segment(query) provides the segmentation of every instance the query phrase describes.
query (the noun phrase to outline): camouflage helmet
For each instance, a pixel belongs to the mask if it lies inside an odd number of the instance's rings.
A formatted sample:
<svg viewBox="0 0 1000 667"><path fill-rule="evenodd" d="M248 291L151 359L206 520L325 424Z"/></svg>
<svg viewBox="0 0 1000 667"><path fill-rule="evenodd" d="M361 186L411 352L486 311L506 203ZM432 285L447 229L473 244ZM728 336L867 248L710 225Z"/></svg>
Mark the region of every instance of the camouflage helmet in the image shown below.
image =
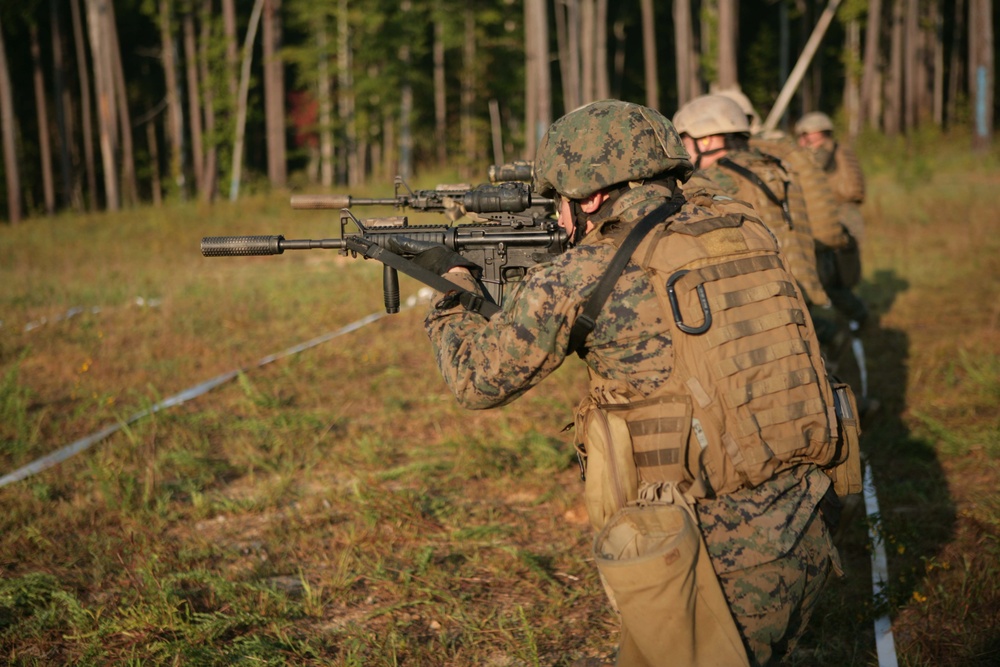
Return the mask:
<svg viewBox="0 0 1000 667"><path fill-rule="evenodd" d="M811 112L804 115L795 125L795 131L796 135L800 135L815 132L832 132L834 128L832 121L829 116L821 112Z"/></svg>
<svg viewBox="0 0 1000 667"><path fill-rule="evenodd" d="M534 190L544 194L557 193L571 199L582 199L610 186L669 173L682 181L686 181L693 171L693 164L671 122L659 112L644 106L616 100L602 100L587 105L573 111L554 122L541 139L534 162Z"/></svg>
<svg viewBox="0 0 1000 667"><path fill-rule="evenodd" d="M712 94L695 98L684 105L674 115L673 122L677 131L682 134L686 134L695 139L721 134L750 133L750 126L747 116L736 101L724 95Z"/></svg>

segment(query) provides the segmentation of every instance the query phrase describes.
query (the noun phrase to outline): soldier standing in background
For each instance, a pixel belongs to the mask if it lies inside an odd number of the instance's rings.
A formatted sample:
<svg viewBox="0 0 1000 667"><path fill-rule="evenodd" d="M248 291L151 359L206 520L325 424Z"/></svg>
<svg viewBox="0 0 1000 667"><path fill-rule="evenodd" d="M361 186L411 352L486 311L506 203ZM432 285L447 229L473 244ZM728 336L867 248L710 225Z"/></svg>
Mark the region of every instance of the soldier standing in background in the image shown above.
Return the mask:
<svg viewBox="0 0 1000 667"><path fill-rule="evenodd" d="M818 166L828 175L830 185L842 208L842 220L858 244L864 243L864 223L860 208L865 196L865 180L856 154L849 146L838 143L833 136L834 126L829 116L820 112L812 112L804 115L795 125L795 131L799 145L809 150Z"/></svg>

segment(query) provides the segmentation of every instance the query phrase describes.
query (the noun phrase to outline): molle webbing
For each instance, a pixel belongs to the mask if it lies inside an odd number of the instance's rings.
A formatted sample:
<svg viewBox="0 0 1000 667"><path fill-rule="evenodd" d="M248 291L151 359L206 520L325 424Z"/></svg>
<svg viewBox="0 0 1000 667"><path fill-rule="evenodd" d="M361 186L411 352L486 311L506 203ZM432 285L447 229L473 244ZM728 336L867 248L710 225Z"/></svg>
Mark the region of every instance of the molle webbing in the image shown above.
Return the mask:
<svg viewBox="0 0 1000 667"><path fill-rule="evenodd" d="M779 375L749 384L744 387L732 390L725 396L726 402L733 407L744 405L757 398L773 393L812 383L818 382L816 371L811 366L793 371L785 375Z"/></svg>
<svg viewBox="0 0 1000 667"><path fill-rule="evenodd" d="M778 311L767 315L755 317L730 324L712 328L705 336L705 340L710 346L714 347L726 342L755 335L792 324L800 326L804 325L806 321L806 314L800 309Z"/></svg>
<svg viewBox="0 0 1000 667"><path fill-rule="evenodd" d="M719 376L728 376L753 367L767 364L794 355L809 354L808 344L803 339L791 339L782 341L719 361L716 366Z"/></svg>

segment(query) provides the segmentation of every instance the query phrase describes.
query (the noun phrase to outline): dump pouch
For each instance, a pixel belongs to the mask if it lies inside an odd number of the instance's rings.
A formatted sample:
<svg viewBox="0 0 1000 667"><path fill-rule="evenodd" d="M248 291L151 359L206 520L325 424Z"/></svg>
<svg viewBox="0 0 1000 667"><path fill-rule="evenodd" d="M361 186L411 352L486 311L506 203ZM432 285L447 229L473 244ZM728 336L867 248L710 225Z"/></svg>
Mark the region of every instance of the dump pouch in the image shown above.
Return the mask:
<svg viewBox="0 0 1000 667"><path fill-rule="evenodd" d="M578 411L578 440L582 445L587 460L585 500L594 530L600 530L611 516L629 502L635 500L638 487L645 483L690 481L687 450L692 421L691 399L683 395L667 395L627 403L599 402L592 398L585 399Z"/></svg>
<svg viewBox="0 0 1000 667"><path fill-rule="evenodd" d="M860 420L854 393L846 383L833 382L834 404L836 410L840 443L836 465L825 470L833 482L834 489L839 497L860 493L863 487L860 453Z"/></svg>
<svg viewBox="0 0 1000 667"><path fill-rule="evenodd" d="M665 485L678 502L639 502L622 508L607 523L594 540L594 555L602 578L621 616L622 630L617 665L623 667L683 666L688 667L732 667L750 665L744 646L711 563L692 509L672 485Z"/></svg>
<svg viewBox="0 0 1000 667"><path fill-rule="evenodd" d="M637 472L632 455L631 441L627 424L620 413L610 414L604 407L608 404L599 403L596 398L589 396L580 403L576 413L576 434L577 448L586 461L584 499L590 521L595 530L600 530L609 518L629 502L635 500L638 486Z"/></svg>

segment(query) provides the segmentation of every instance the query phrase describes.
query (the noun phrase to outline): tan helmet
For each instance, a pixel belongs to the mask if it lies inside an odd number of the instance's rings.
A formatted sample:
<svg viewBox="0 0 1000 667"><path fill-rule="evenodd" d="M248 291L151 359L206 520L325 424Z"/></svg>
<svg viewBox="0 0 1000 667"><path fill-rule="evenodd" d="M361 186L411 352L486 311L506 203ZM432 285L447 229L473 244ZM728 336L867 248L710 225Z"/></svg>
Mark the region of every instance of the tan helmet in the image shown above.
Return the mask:
<svg viewBox="0 0 1000 667"><path fill-rule="evenodd" d="M829 116L821 112L811 112L804 115L795 125L796 136L813 132L832 132L834 128L832 121Z"/></svg>
<svg viewBox="0 0 1000 667"><path fill-rule="evenodd" d="M673 119L674 125L678 132L697 139L713 135L741 133L749 134L750 128L748 118L737 102L723 95L713 94L698 97L683 105L676 113Z"/></svg>
<svg viewBox="0 0 1000 667"><path fill-rule="evenodd" d="M747 95L743 93L739 87L735 87L716 91L716 94L730 98L738 104L748 119L751 133L755 134L760 131L761 125L761 119Z"/></svg>
<svg viewBox="0 0 1000 667"><path fill-rule="evenodd" d="M598 191L613 185L669 174L685 182L694 170L691 160L671 122L659 112L641 105L615 100L602 100L584 106L567 114L553 123L541 140L534 161L534 190L542 194L556 192L571 199L583 199Z"/></svg>

